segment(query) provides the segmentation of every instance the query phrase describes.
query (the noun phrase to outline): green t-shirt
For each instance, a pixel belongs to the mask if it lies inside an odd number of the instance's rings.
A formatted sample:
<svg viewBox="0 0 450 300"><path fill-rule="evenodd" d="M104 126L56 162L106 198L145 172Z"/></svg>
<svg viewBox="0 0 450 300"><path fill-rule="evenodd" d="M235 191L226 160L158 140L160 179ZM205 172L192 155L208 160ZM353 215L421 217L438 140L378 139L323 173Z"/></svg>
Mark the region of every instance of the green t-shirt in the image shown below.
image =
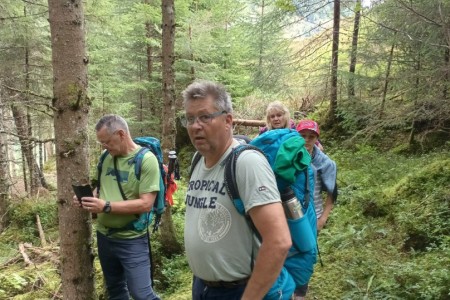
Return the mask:
<svg viewBox="0 0 450 300"><path fill-rule="evenodd" d="M121 181L120 183L127 199L137 199L141 194L159 191L160 173L157 160L153 153L149 151L145 154L142 162L141 177L139 181L136 177L134 164L129 165L129 161L134 158L140 148L139 148L125 156L121 156L117 157L117 168L119 172ZM118 185L114 170L114 161L112 155L107 155L102 166L102 173L100 179L100 194L99 198L113 202L120 201L124 201L121 195ZM115 214L113 212L109 214L103 213L98 214L97 223L97 230L103 234L107 235L110 228L121 228L136 219L136 215ZM128 230L114 232L109 237L125 239L135 238L145 234L146 230L139 232Z"/></svg>

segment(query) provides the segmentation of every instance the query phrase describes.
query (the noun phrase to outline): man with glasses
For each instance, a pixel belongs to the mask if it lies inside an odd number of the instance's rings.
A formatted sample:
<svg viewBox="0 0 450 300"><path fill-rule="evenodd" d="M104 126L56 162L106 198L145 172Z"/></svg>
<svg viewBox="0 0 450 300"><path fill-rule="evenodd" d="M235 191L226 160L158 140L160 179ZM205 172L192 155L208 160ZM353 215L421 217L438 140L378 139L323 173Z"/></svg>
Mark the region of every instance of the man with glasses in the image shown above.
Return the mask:
<svg viewBox="0 0 450 300"><path fill-rule="evenodd" d="M127 123L123 118L117 115L106 115L99 120L95 127L97 140L108 153L103 162L101 170L99 198L93 197L83 197L81 205L75 196L73 202L89 212L98 214L97 223L97 234L98 254L110 299L130 299L130 295L136 300L160 299L154 292L151 286L149 248L149 242L146 229L139 232L126 226L136 219L139 214L145 213L151 210L159 188L160 172L156 157L149 150L144 156L142 163L141 176L140 181L136 178L133 165L129 164L141 147L133 142ZM121 187L126 198L125 200L122 195L120 189Z"/></svg>
<svg viewBox="0 0 450 300"><path fill-rule="evenodd" d="M224 183L224 161L233 148L239 144L233 137L233 123L231 98L222 85L207 81L199 81L188 86L183 93L183 103L185 111L182 123L187 129L191 142L202 157L192 172L186 196L185 236L185 245L187 258L194 277L192 291L192 299L222 299L226 300L241 299L262 299L279 275L291 244L291 240L276 184L274 173L264 156L256 151L244 151L237 160L236 173L238 187L247 215L249 215L262 239L262 243L257 239L245 216L239 213L227 193Z"/></svg>

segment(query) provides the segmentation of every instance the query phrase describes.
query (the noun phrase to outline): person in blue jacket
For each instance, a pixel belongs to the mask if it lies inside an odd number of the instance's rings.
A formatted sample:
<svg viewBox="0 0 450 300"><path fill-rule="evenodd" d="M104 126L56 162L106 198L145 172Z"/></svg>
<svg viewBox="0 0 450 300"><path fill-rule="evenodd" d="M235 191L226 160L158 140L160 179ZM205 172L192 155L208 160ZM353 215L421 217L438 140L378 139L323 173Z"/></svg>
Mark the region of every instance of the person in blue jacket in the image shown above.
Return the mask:
<svg viewBox="0 0 450 300"><path fill-rule="evenodd" d="M288 128L295 129L295 122L290 117L290 113L288 109L284 104L279 101L275 101L268 104L266 111L266 126L259 128L259 135L269 130L275 129Z"/></svg>
<svg viewBox="0 0 450 300"><path fill-rule="evenodd" d="M313 169L315 178L314 203L317 219L317 230L320 231L325 225L336 201L337 197L337 183L336 185L337 170L336 163L325 154L321 150L317 145L320 134L319 124L312 120L301 120L297 125L296 129L305 140L305 146L310 154L312 159L311 165ZM322 197L325 192L326 198Z"/></svg>

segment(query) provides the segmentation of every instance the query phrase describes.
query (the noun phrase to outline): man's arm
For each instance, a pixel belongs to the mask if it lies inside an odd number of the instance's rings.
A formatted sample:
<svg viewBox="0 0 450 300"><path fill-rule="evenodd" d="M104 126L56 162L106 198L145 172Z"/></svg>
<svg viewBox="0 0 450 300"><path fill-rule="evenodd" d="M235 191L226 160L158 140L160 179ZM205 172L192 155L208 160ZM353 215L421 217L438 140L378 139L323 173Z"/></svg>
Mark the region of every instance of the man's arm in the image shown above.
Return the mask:
<svg viewBox="0 0 450 300"><path fill-rule="evenodd" d="M139 187L139 198L135 199L129 199L125 201L111 201L111 214L140 214L145 212L149 212L152 208L157 195L157 191L159 188L160 173L156 157L150 152L146 153L142 162L141 175L141 180L138 181ZM82 203L84 208L93 213L102 213L106 200L93 197L84 197Z"/></svg>
<svg viewBox="0 0 450 300"><path fill-rule="evenodd" d="M153 206L154 202L156 198L157 192L153 192L147 193L140 194L138 199L131 199L124 201L111 202L111 214L140 214L145 212L149 212ZM82 207L92 213L101 213L105 205L106 201L102 199L93 197L82 197Z"/></svg>
<svg viewBox="0 0 450 300"><path fill-rule="evenodd" d="M263 241L257 256L252 274L242 297L242 299L247 299L251 300L258 299L262 299L272 286L281 271L284 262L291 244L291 239L281 202L269 204L254 207L249 212L250 217L261 236Z"/></svg>

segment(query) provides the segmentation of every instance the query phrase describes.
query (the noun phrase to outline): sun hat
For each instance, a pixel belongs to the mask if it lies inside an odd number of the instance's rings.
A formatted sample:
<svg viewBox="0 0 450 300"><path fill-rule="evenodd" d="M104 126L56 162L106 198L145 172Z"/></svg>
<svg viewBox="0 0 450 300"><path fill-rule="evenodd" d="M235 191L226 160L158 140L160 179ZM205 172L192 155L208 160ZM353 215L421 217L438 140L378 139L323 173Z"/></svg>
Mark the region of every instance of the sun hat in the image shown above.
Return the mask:
<svg viewBox="0 0 450 300"><path fill-rule="evenodd" d="M296 128L297 131L299 132L306 129L311 130L317 133L318 136L320 136L320 131L319 126L316 121L310 120L301 120L298 124Z"/></svg>

